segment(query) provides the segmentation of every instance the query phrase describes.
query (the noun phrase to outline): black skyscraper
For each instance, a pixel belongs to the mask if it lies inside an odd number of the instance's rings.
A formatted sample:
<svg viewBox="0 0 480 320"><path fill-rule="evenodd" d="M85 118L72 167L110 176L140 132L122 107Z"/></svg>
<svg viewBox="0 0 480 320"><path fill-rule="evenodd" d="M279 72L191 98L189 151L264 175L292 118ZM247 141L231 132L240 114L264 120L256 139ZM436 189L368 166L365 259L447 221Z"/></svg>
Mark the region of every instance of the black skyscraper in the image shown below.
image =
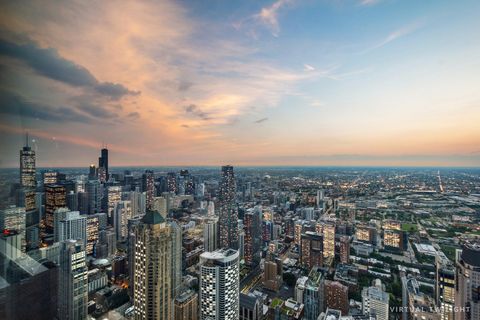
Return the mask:
<svg viewBox="0 0 480 320"><path fill-rule="evenodd" d="M219 196L219 218L220 244L222 248L227 248L238 249L238 212L236 206L235 196L236 192L236 186L234 174L232 166L222 166L222 177Z"/></svg>
<svg viewBox="0 0 480 320"><path fill-rule="evenodd" d="M104 148L102 149L101 150L101 157L99 157L99 166L98 170L99 179L103 182L108 181L109 177L108 160L108 149Z"/></svg>

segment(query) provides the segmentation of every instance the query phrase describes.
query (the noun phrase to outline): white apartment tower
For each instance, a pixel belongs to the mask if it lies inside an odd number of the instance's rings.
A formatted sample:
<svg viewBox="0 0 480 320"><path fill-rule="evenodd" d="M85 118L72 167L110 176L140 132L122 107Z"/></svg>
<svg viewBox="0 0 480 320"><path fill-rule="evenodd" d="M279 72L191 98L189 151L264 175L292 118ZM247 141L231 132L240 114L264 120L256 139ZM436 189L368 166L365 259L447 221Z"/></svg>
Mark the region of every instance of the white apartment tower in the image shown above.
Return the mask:
<svg viewBox="0 0 480 320"><path fill-rule="evenodd" d="M239 319L239 254L237 250L229 249L220 249L213 252L204 252L200 257L200 320L234 320Z"/></svg>

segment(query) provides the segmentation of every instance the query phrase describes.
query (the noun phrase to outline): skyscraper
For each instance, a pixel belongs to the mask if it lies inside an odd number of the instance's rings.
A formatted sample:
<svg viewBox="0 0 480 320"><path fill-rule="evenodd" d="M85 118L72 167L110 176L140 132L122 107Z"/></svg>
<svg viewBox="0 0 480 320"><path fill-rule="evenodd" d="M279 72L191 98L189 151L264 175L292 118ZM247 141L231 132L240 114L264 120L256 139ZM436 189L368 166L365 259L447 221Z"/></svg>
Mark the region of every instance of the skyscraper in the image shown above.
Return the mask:
<svg viewBox="0 0 480 320"><path fill-rule="evenodd" d="M326 307L339 310L344 314L347 315L349 310L348 291L348 287L344 285L337 281L333 281L325 280L325 297Z"/></svg>
<svg viewBox="0 0 480 320"><path fill-rule="evenodd" d="M0 211L0 231L7 230L14 230L20 234L22 239L23 239L23 243L21 243L21 252L25 252L26 248L26 215L25 208L23 207L10 206L10 207L4 209Z"/></svg>
<svg viewBox="0 0 480 320"><path fill-rule="evenodd" d="M21 151L20 149L20 184L22 188L36 188L36 160L35 151L32 150L28 143L28 132L26 135L26 141L25 145Z"/></svg>
<svg viewBox="0 0 480 320"><path fill-rule="evenodd" d="M126 200L122 201L116 201L113 212L113 224L115 231L117 240L122 241L126 239L128 235L128 219L133 217L132 213L131 202Z"/></svg>
<svg viewBox="0 0 480 320"><path fill-rule="evenodd" d="M197 293L191 290L187 290L183 292L178 296L177 296L174 302L174 308L175 320L198 320L198 297Z"/></svg>
<svg viewBox="0 0 480 320"><path fill-rule="evenodd" d="M350 263L349 262L350 256L350 237L348 236L341 236L340 239L339 250L339 254L340 262L346 264Z"/></svg>
<svg viewBox="0 0 480 320"><path fill-rule="evenodd" d="M95 165L93 164L92 163L89 167L89 173L88 178L89 180L93 180L97 179L97 170Z"/></svg>
<svg viewBox="0 0 480 320"><path fill-rule="evenodd" d="M203 234L204 242L204 251L209 252L215 251L217 249L218 245L218 219L214 217L212 218L207 220L204 224L204 230Z"/></svg>
<svg viewBox="0 0 480 320"><path fill-rule="evenodd" d="M335 224L332 222L328 222L324 224L323 225L323 254L325 259L329 258L333 259L335 254Z"/></svg>
<svg viewBox="0 0 480 320"><path fill-rule="evenodd" d="M113 215L116 204L121 200L121 194L122 188L119 186L108 186L107 189L107 196L105 197L106 201L103 202L107 205L103 208L106 209L108 214L108 218L111 220L113 219Z"/></svg>
<svg viewBox="0 0 480 320"><path fill-rule="evenodd" d="M101 201L102 195L99 181L97 180L89 180L85 185L86 192L87 194L88 210L88 214L93 214L101 211Z"/></svg>
<svg viewBox="0 0 480 320"><path fill-rule="evenodd" d="M465 243L462 248L462 250L457 250L456 255L456 269L455 292L455 320L469 320L480 319L480 243Z"/></svg>
<svg viewBox="0 0 480 320"><path fill-rule="evenodd" d="M147 170L146 170L142 177L143 191L146 192L146 209L149 210L153 210L154 200L155 194L154 175L153 171Z"/></svg>
<svg viewBox="0 0 480 320"><path fill-rule="evenodd" d="M87 255L92 254L95 246L98 241L99 237L99 229L100 219L99 214L94 214L92 215L88 215L87 218L86 232L87 234L87 242L86 251Z"/></svg>
<svg viewBox="0 0 480 320"><path fill-rule="evenodd" d="M235 320L239 318L239 254L237 250L229 249L220 249L213 252L204 252L200 257L200 320Z"/></svg>
<svg viewBox="0 0 480 320"><path fill-rule="evenodd" d="M66 208L60 208L55 211L54 216L54 242L61 242L70 239L77 240L81 240L84 248L86 248L87 242L87 220L86 216L81 216L78 211L71 211Z"/></svg>
<svg viewBox="0 0 480 320"><path fill-rule="evenodd" d="M182 280L182 239L183 241L182 233L182 229L180 225L174 221L169 222L171 230L172 242L171 246L172 250L171 258L172 262L172 267L171 269L172 273L171 277L172 285L172 298L176 297L180 292Z"/></svg>
<svg viewBox="0 0 480 320"><path fill-rule="evenodd" d="M262 236L262 213L261 208L257 207L252 210L247 211L244 216L244 228L245 232L244 249L244 254L245 264L253 267L258 265L260 261L261 257L261 244Z"/></svg>
<svg viewBox="0 0 480 320"><path fill-rule="evenodd" d="M45 207L45 217L43 220L43 227L44 233L53 234L54 222L54 214L57 209L66 207L66 191L64 186L58 185L47 185L45 188L45 200L46 198Z"/></svg>
<svg viewBox="0 0 480 320"><path fill-rule="evenodd" d="M35 199L36 195L35 191L36 185L36 155L29 145L28 132L26 136L25 146L20 151L20 183L21 189L19 193L20 200L19 206L25 207L26 215L26 245L28 249L38 248L39 232L39 213L36 209L36 201Z"/></svg>
<svg viewBox="0 0 480 320"><path fill-rule="evenodd" d="M109 177L109 173L108 154L108 150L106 147L101 149L101 155L99 158L98 173L98 177L101 182L105 182L108 181Z"/></svg>
<svg viewBox="0 0 480 320"><path fill-rule="evenodd" d="M440 308L441 320L454 320L455 295L455 268L453 263L449 260L444 257L437 255L436 258L436 266L435 297L437 306Z"/></svg>
<svg viewBox="0 0 480 320"><path fill-rule="evenodd" d="M219 199L219 229L220 247L225 248L238 249L238 213L235 201L236 187L234 174L232 166L227 165L222 167L222 178L220 186Z"/></svg>
<svg viewBox="0 0 480 320"><path fill-rule="evenodd" d="M300 257L300 261L302 265L309 269L315 266L323 266L323 252L324 248L323 245L324 243L323 236L317 233L311 231L307 231L306 233L301 235Z"/></svg>
<svg viewBox="0 0 480 320"><path fill-rule="evenodd" d="M133 258L134 262L133 267L133 284L134 288L133 293L134 306L135 310L134 319L138 320L143 319L155 320L166 319L171 319L173 310L172 309L173 301L171 293L171 277L172 267L171 250L172 242L171 229L162 216L158 212L152 211L147 211L141 222L134 229L135 244L134 247Z"/></svg>
<svg viewBox="0 0 480 320"><path fill-rule="evenodd" d="M280 288L282 284L283 280L283 267L281 259L270 255L270 259L264 263L263 285L270 290L277 292Z"/></svg>
<svg viewBox="0 0 480 320"><path fill-rule="evenodd" d="M169 172L167 176L167 191L170 192L177 193L177 188L176 173L174 172Z"/></svg>
<svg viewBox="0 0 480 320"><path fill-rule="evenodd" d="M362 310L365 315L376 316L377 320L389 320L389 295L383 290L381 282L378 278L374 281L375 285L373 286L363 288L362 293L362 304L363 310Z"/></svg>
<svg viewBox="0 0 480 320"><path fill-rule="evenodd" d="M304 320L316 320L322 311L324 311L324 285L325 279L319 267L313 267L310 272L307 280L304 285L303 297L303 301L297 301L302 303L304 303Z"/></svg>
<svg viewBox="0 0 480 320"><path fill-rule="evenodd" d="M59 284L59 289L58 306L59 310L58 315L59 319L78 320L87 318L88 288L88 278L87 273L88 269L86 263L86 256L82 240L67 240L61 243L60 257Z"/></svg>

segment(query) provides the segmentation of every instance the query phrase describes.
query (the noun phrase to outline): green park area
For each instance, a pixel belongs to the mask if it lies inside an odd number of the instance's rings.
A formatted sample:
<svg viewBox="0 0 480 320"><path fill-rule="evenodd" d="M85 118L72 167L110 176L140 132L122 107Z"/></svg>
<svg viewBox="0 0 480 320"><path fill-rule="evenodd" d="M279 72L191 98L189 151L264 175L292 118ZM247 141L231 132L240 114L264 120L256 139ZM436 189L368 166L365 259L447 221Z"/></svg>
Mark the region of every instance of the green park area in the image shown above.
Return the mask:
<svg viewBox="0 0 480 320"><path fill-rule="evenodd" d="M412 232L416 232L418 231L418 227L417 224L411 223L402 223L402 227L401 225L403 231Z"/></svg>

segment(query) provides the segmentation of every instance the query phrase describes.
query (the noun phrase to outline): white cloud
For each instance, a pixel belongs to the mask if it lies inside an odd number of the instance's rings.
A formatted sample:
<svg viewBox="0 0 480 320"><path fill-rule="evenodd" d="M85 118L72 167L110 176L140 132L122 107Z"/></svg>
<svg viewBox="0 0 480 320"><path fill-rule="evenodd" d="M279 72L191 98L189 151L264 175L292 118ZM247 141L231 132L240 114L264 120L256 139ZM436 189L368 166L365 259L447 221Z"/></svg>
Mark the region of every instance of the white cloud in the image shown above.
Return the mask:
<svg viewBox="0 0 480 320"><path fill-rule="evenodd" d="M294 1L292 0L278 0L271 5L267 7L263 7L260 12L254 15L254 18L259 21L260 21L269 28L273 36L278 37L280 31L280 27L278 19L278 15L280 10Z"/></svg>
<svg viewBox="0 0 480 320"><path fill-rule="evenodd" d="M362 54L367 53L371 51L382 47L398 39L408 35L412 33L422 27L424 23L419 21L417 21L410 24L404 26L396 30L395 30L389 34L382 40L376 44L369 48L359 53Z"/></svg>
<svg viewBox="0 0 480 320"><path fill-rule="evenodd" d="M314 71L315 69L316 68L308 64L304 64L304 71Z"/></svg>

